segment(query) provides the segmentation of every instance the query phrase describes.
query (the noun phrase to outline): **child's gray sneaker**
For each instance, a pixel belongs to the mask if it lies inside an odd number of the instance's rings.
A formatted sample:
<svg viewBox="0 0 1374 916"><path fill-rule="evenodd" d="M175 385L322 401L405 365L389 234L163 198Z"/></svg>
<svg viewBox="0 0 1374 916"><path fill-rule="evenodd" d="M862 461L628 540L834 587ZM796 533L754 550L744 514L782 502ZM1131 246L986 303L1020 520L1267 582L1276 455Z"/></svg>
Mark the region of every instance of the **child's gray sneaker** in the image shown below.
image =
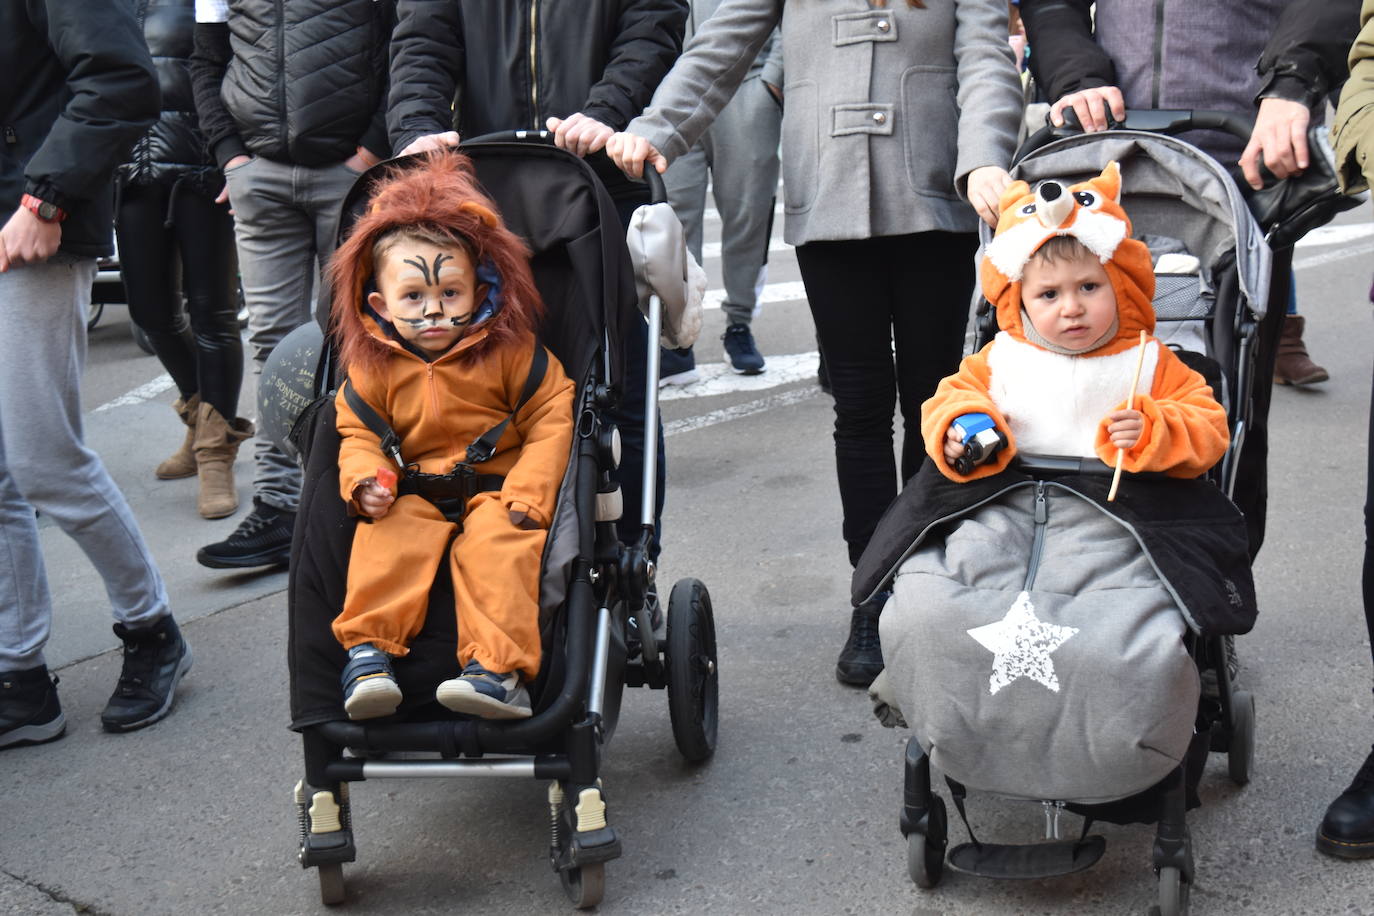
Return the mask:
<svg viewBox="0 0 1374 916"><path fill-rule="evenodd" d="M369 643L363 643L349 649L349 660L341 675L344 697L344 709L350 720L369 719L393 714L402 700L402 693L395 679L389 655Z"/></svg>
<svg viewBox="0 0 1374 916"><path fill-rule="evenodd" d="M489 719L512 719L529 717L532 711L528 693L518 674L490 672L475 660L468 663L459 677L442 682L436 690L436 699L450 710Z"/></svg>

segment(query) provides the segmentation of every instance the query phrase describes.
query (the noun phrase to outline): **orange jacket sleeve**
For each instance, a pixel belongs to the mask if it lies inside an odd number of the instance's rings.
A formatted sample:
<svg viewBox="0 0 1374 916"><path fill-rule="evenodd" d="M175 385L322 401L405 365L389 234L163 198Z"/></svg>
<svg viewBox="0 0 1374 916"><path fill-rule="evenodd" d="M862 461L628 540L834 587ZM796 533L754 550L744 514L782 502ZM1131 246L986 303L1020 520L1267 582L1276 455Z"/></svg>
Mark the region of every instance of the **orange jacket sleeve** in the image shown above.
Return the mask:
<svg viewBox="0 0 1374 916"><path fill-rule="evenodd" d="M1158 362L1150 393L1136 397L1135 408L1143 414L1143 429L1137 444L1124 454L1123 469L1130 472L1153 471L1181 478L1195 478L1206 472L1222 458L1229 444L1229 429L1225 412L1200 374L1187 367L1172 351L1160 343ZM1107 435L1108 421L1104 418L1099 425L1095 445L1096 454L1104 463L1115 464L1118 450ZM1125 400L1116 409L1126 409Z"/></svg>
<svg viewBox="0 0 1374 916"><path fill-rule="evenodd" d="M549 353L547 370L541 383L532 397L518 412L513 422L521 439L520 454L507 474L501 493L502 501L511 512L523 512L541 527L547 528L551 523L572 443L574 424L573 412L574 386L556 357ZM524 347L518 349L519 356L505 361L504 370L510 404L515 404L522 392L532 359L532 352Z"/></svg>
<svg viewBox="0 0 1374 916"><path fill-rule="evenodd" d="M338 463L341 498L347 503L350 516L359 513L353 494L358 485L375 475L379 466L398 470L393 461L382 452L379 438L354 412L347 402L342 384L336 396L336 426L341 438ZM356 371L350 374L351 383L357 394L385 418L382 408L384 401L376 378Z"/></svg>
<svg viewBox="0 0 1374 916"><path fill-rule="evenodd" d="M989 389L991 373L986 357L995 341L978 352L964 357L957 372L941 381L935 394L922 405L921 431L928 455L942 474L953 481L968 481L991 476L1006 468L1016 451L1015 442L1008 423L993 402ZM954 420L967 413L985 413L991 417L998 428L1008 438L1008 445L1000 450L988 461L975 467L969 476L960 475L946 461L943 450L947 431Z"/></svg>

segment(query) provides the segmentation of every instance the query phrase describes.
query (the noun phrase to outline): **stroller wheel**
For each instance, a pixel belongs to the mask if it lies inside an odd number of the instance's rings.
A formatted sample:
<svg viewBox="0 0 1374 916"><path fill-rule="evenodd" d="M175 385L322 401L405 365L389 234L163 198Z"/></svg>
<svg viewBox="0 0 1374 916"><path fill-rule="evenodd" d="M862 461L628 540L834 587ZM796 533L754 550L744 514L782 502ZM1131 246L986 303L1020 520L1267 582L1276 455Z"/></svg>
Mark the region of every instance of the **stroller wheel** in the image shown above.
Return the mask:
<svg viewBox="0 0 1374 916"><path fill-rule="evenodd" d="M559 873L562 885L569 899L577 909L586 909L597 906L603 898L605 881L604 863L594 863L564 870Z"/></svg>
<svg viewBox="0 0 1374 916"><path fill-rule="evenodd" d="M321 903L328 905L336 905L344 902L346 894L341 863L327 863L317 866L320 889Z"/></svg>
<svg viewBox="0 0 1374 916"><path fill-rule="evenodd" d="M942 879L947 841L947 818L943 799L932 794L926 833L914 831L908 836L908 871L912 882L922 889L934 888Z"/></svg>
<svg viewBox="0 0 1374 916"><path fill-rule="evenodd" d="M1228 772L1231 779L1236 785L1243 786L1248 783L1252 775L1255 744L1255 704L1253 694L1247 691L1241 690L1235 692L1232 698L1232 727L1228 751Z"/></svg>
<svg viewBox="0 0 1374 916"><path fill-rule="evenodd" d="M668 605L665 655L667 690L672 731L680 753L689 762L703 762L714 753L717 740L718 712L718 674L715 631L710 596L705 585L696 579L681 579L673 586Z"/></svg>
<svg viewBox="0 0 1374 916"><path fill-rule="evenodd" d="M1187 883L1183 881L1181 871L1176 867L1164 867L1159 870L1159 905L1151 910L1159 916L1183 916L1189 911L1189 893Z"/></svg>

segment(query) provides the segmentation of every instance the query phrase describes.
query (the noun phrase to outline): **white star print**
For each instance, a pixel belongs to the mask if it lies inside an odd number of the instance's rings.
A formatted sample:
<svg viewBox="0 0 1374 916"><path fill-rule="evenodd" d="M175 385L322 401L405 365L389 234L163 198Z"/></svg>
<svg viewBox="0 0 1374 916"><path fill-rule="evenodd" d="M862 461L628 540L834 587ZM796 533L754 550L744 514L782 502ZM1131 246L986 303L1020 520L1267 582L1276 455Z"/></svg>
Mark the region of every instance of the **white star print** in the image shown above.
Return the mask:
<svg viewBox="0 0 1374 916"><path fill-rule="evenodd" d="M1058 626L1039 620L1036 616L1028 592L1022 591L1005 617L994 623L967 630L969 635L994 654L993 669L990 679L990 695L994 694L1020 677L1027 677L1058 693L1060 685L1049 655L1078 632L1077 628Z"/></svg>

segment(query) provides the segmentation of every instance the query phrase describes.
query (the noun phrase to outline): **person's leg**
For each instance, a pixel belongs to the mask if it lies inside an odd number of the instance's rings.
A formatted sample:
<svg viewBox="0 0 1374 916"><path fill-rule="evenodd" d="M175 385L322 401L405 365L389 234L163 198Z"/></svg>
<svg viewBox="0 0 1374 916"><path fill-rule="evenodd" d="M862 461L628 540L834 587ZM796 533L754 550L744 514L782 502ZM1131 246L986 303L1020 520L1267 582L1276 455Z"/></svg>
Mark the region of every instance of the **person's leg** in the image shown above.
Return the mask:
<svg viewBox="0 0 1374 916"><path fill-rule="evenodd" d="M128 185L122 193L116 223L122 277L125 287L130 318L147 336L156 356L172 378L182 398L187 399L198 393L197 362L186 314L181 301L180 269L174 242L174 231L166 226L169 201L168 185Z"/></svg>
<svg viewBox="0 0 1374 916"><path fill-rule="evenodd" d="M311 318L315 277L315 219L300 203L294 166L258 157L225 172L231 203L235 211L235 231L240 275L248 310L249 352L252 360L253 386L255 390L267 357L283 337ZM300 485L300 472L294 461L266 437L258 437L254 444L253 510L226 540L207 545L197 553L197 561L210 568L250 568L288 563Z"/></svg>
<svg viewBox="0 0 1374 916"><path fill-rule="evenodd" d="M1329 805L1317 832L1316 846L1319 851L1342 858L1374 858L1374 751L1370 752L1349 787ZM1365 544L1361 582L1364 614L1368 635L1374 649L1374 392L1372 392L1367 465L1365 516Z"/></svg>
<svg viewBox="0 0 1374 916"><path fill-rule="evenodd" d="M957 370L963 351L966 327L975 283L977 238L975 233L928 232L892 240L890 285L894 302L893 317L899 403L904 426L901 456L901 479L904 484L916 475L926 455L920 427L921 404L933 395L940 381Z"/></svg>
<svg viewBox="0 0 1374 916"><path fill-rule="evenodd" d="M726 296L723 307L729 325L750 325L765 275L774 202L778 183L781 111L759 78L746 80L710 128L714 151L712 176L715 202L721 218L721 251L723 280Z"/></svg>
<svg viewBox="0 0 1374 916"><path fill-rule="evenodd" d="M167 225L170 186L158 185L127 185L120 198L120 207L116 216L116 233L120 243L121 269L131 319L145 333L153 351L176 385L179 397L172 407L187 430L179 449L157 466L154 475L160 479L176 479L195 475L196 465L193 449L196 415L199 404L199 385L196 352L181 300L180 274L173 233Z"/></svg>
<svg viewBox="0 0 1374 916"><path fill-rule="evenodd" d="M843 516L843 532L852 566L858 561L884 510L896 495L898 482L892 442L892 420L897 397L892 347L892 303L888 300L886 239L809 243L797 248L797 258L829 374L835 405L834 435L836 466ZM852 609L849 633L836 663L836 677L841 683L866 687L883 668L877 620L884 600L880 598Z"/></svg>
<svg viewBox="0 0 1374 916"><path fill-rule="evenodd" d="M196 391L226 419L236 418L244 368L243 346L238 321L238 264L234 232L234 219L226 207L195 191L183 187L178 195L173 216L175 234L181 257L183 284L195 349Z"/></svg>
<svg viewBox="0 0 1374 916"><path fill-rule="evenodd" d="M1250 424L1238 459L1233 499L1245 516L1252 560L1258 555L1264 539L1267 495L1268 416L1272 392L1275 362L1287 305L1293 248L1274 252L1268 309L1259 329L1252 391Z"/></svg>
<svg viewBox="0 0 1374 916"><path fill-rule="evenodd" d="M22 498L74 539L102 578L117 621L132 627L149 626L170 613L164 583L130 508L97 454L84 445L80 390L86 352L85 313L95 263L58 254L44 264L26 266L0 275L0 301L9 306L6 333L0 336L0 440L3 444L6 470ZM42 645L28 645L23 654L35 658Z"/></svg>
<svg viewBox="0 0 1374 916"><path fill-rule="evenodd" d="M683 226L685 240L689 251L701 263L704 231L704 217L709 163L705 145L711 133L708 129L707 136L687 153L674 161L663 177L669 203Z"/></svg>

